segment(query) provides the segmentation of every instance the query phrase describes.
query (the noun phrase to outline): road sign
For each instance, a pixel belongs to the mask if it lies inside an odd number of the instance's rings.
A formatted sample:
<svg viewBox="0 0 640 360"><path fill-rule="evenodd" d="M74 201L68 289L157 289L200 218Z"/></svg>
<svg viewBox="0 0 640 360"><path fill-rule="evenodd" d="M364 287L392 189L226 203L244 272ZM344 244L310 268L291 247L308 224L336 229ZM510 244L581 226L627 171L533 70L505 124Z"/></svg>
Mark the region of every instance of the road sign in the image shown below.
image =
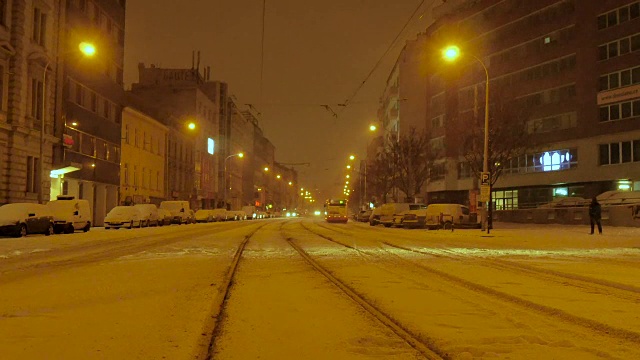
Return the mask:
<svg viewBox="0 0 640 360"><path fill-rule="evenodd" d="M480 181L480 185L484 186L485 185L489 186L490 184L490 173L488 172L482 172L481 174Z"/></svg>
<svg viewBox="0 0 640 360"><path fill-rule="evenodd" d="M480 201L483 202L488 202L490 198L490 186L488 185L481 185L480 190Z"/></svg>

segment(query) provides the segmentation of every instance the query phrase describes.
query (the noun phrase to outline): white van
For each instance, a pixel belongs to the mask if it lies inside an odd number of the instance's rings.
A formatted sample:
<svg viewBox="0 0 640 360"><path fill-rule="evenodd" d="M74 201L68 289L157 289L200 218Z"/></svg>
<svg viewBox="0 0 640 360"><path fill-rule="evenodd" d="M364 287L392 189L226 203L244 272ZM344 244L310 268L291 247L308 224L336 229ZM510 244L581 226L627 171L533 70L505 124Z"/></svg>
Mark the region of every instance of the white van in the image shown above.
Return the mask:
<svg viewBox="0 0 640 360"><path fill-rule="evenodd" d="M245 212L246 214L246 219L251 220L251 219L255 219L257 216L256 206L248 205L247 206L243 206L241 210Z"/></svg>
<svg viewBox="0 0 640 360"><path fill-rule="evenodd" d="M187 224L192 222L192 214L190 208L189 201L183 201L178 200L174 201L163 201L160 205L160 209L168 210L172 216L172 223L181 224Z"/></svg>
<svg viewBox="0 0 640 360"><path fill-rule="evenodd" d="M59 195L55 201L50 201L47 205L53 215L54 221L54 233L72 233L77 230L81 230L85 232L89 231L91 227L91 218L92 220L90 205L87 200L77 199L73 196Z"/></svg>

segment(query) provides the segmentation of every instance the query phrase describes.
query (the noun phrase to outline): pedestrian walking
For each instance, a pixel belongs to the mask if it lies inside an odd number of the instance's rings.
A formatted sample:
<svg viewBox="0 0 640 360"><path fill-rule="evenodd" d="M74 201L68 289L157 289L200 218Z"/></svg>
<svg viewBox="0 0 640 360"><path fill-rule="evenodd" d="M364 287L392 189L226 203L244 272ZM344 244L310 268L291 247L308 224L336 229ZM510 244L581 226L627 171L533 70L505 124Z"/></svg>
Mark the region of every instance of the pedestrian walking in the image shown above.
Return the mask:
<svg viewBox="0 0 640 360"><path fill-rule="evenodd" d="M594 228L597 223L599 234L602 234L601 215L601 206L597 201L596 197L593 197L591 202L589 206L589 211L591 230L590 234L594 234Z"/></svg>

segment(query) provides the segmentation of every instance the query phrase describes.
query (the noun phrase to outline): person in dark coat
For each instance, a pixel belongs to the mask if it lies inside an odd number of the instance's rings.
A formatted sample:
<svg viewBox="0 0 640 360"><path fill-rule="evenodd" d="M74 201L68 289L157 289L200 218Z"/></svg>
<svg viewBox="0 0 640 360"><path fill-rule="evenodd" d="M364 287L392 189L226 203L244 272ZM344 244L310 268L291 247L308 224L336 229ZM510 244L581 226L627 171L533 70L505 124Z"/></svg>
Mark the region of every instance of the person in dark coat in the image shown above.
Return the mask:
<svg viewBox="0 0 640 360"><path fill-rule="evenodd" d="M597 201L596 197L593 197L591 202L589 206L589 211L591 230L590 234L594 234L594 227L596 223L600 234L602 234L601 215L601 206Z"/></svg>

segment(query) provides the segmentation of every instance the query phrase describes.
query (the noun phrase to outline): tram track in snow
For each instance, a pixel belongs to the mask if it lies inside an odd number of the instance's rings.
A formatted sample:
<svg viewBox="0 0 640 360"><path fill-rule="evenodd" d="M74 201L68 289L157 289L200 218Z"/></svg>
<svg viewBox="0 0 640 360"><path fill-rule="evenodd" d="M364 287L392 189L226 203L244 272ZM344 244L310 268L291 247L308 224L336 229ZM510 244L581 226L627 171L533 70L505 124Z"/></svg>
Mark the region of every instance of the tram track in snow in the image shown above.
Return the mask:
<svg viewBox="0 0 640 360"><path fill-rule="evenodd" d="M614 290L614 295L627 300L632 300L637 299L637 295L640 295L640 287L596 278L549 269L542 268L535 266L502 259L484 257L471 259L460 255L446 248L442 247L433 248L425 247L418 249L412 247L395 244L385 240L375 239L383 244L391 247L424 255L428 255L440 258L447 258L456 261L466 261L471 260L484 266L502 270L511 270L537 279L556 282L564 285L568 285L582 289L589 287L596 291L600 291L604 288ZM324 229L335 231L347 236L351 236L355 232L349 232L341 229L339 230L320 224L314 224ZM415 238L404 236L398 238L415 241Z"/></svg>
<svg viewBox="0 0 640 360"><path fill-rule="evenodd" d="M378 320L380 323L393 332L410 346L419 352L428 359L448 359L451 357L447 353L435 345L435 341L423 335L417 335L408 329L386 312L380 308L346 283L335 276L318 262L296 242L300 240L290 236L283 232L283 236L291 247L314 269L321 274L331 283L354 302ZM357 249L348 245L340 244L355 250ZM301 226L306 229L306 227L300 222Z"/></svg>
<svg viewBox="0 0 640 360"><path fill-rule="evenodd" d="M217 294L214 298L210 311L202 331L202 336L198 348L201 350L196 354L195 358L208 360L213 359L216 351L216 341L221 333L221 324L226 314L225 309L232 290L234 285L234 279L236 275L245 249L251 238L260 230L266 226L274 223L264 223L254 229L248 234L244 238L237 247ZM280 229L287 222L284 221L280 223Z"/></svg>
<svg viewBox="0 0 640 360"><path fill-rule="evenodd" d="M577 325L584 329L598 333L601 335L635 343L640 343L640 333L635 331L620 328L603 323L599 321L572 314L557 308L537 303L533 301L498 290L496 290L488 286L476 283L426 265L412 261L401 256L386 249L382 248L388 254L400 260L404 263L412 266L446 281L459 287L464 288L473 292L482 294L498 300L516 305L526 310L557 319L572 325ZM325 234L320 233L301 223L301 226L310 232L326 240L336 244L356 251L361 254L374 258L380 258L379 254L374 254L345 243ZM387 243L382 242L385 246L390 247ZM325 227L314 224L322 228Z"/></svg>

